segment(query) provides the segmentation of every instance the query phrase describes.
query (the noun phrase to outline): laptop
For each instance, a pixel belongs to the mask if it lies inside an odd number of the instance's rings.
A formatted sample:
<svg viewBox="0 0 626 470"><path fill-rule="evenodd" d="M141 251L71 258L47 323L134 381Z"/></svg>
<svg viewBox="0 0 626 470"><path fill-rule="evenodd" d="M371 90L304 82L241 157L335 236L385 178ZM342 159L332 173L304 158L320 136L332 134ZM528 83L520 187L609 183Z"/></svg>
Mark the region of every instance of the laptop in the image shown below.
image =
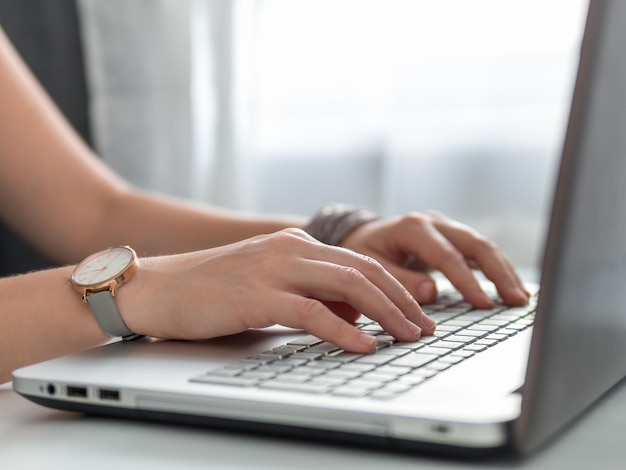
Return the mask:
<svg viewBox="0 0 626 470"><path fill-rule="evenodd" d="M363 318L359 326L378 338L377 353L362 355L350 354L301 331L274 327L206 341L165 341L146 338L131 342L119 342L19 369L13 375L14 390L28 399L48 407L127 418L167 421L285 435L448 454L482 454L502 451L526 454L546 444L626 375L626 123L626 29L626 3L619 0L591 0L581 52L581 57L559 172L538 293L526 308L473 310L454 291L444 295L435 304L424 307L439 323L437 333L412 343L398 343L375 323Z"/></svg>

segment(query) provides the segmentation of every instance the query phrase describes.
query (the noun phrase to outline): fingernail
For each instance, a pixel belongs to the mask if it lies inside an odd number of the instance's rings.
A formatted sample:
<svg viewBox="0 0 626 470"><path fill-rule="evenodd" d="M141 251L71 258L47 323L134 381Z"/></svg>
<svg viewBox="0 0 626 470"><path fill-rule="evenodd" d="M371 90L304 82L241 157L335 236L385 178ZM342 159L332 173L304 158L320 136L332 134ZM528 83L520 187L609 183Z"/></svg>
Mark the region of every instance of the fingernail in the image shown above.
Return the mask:
<svg viewBox="0 0 626 470"><path fill-rule="evenodd" d="M483 293L483 297L485 304L485 308L493 308L495 305L494 300L486 294Z"/></svg>
<svg viewBox="0 0 626 470"><path fill-rule="evenodd" d="M424 313L422 314L423 320L424 322L427 327L432 328L436 327L437 322L426 314Z"/></svg>
<svg viewBox="0 0 626 470"><path fill-rule="evenodd" d="M514 292L516 296L520 301L524 303L528 302L530 295L528 292L520 288L515 288Z"/></svg>
<svg viewBox="0 0 626 470"><path fill-rule="evenodd" d="M377 343L376 339L372 336L364 333L361 334L360 334L358 339L361 344L369 350L373 350Z"/></svg>
<svg viewBox="0 0 626 470"><path fill-rule="evenodd" d="M424 282L417 287L416 292L416 299L422 303L431 302L435 299L436 295L436 289L434 284L428 282Z"/></svg>
<svg viewBox="0 0 626 470"><path fill-rule="evenodd" d="M407 319L405 319L405 326L407 330L411 333L413 337L417 337L416 338L420 336L422 331L420 327L414 323Z"/></svg>

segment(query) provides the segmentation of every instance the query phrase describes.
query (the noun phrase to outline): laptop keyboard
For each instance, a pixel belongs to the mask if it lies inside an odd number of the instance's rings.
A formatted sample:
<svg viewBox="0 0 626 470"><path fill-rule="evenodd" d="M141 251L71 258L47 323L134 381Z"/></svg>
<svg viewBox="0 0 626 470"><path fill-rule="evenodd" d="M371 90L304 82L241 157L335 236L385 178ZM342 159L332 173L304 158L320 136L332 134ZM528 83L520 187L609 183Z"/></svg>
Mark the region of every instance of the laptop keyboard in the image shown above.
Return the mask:
<svg viewBox="0 0 626 470"><path fill-rule="evenodd" d="M439 373L476 355L532 326L536 304L536 294L527 305L522 307L508 307L499 303L493 294L496 305L493 309L483 310L475 309L463 300L457 292L451 291L440 295L436 303L422 306L423 310L439 324L433 336L424 336L413 342L399 342L385 332L377 322L366 321L356 324L360 329L376 338L378 343L376 351L368 354L357 354L344 351L314 336L308 335L252 357L219 368L190 380L194 382L301 392L312 394L328 394L347 397L367 397L379 400L392 399L418 386Z"/></svg>

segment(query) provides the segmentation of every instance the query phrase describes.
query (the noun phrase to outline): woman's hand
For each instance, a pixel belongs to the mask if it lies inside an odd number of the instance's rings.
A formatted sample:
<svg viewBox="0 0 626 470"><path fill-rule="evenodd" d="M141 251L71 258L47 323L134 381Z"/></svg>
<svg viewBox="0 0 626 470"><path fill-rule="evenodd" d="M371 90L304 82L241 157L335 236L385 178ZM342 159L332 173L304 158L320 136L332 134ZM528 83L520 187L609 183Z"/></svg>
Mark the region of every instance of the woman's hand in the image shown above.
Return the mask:
<svg viewBox="0 0 626 470"><path fill-rule="evenodd" d="M524 305L528 300L528 294L511 263L498 247L469 227L438 213L416 213L393 219L371 222L361 226L346 237L342 246L376 259L407 288L420 303L432 302L437 294L435 282L428 273L434 270L441 271L463 295L467 301L479 308L489 308L493 303L481 289L472 272L473 269L479 269L493 282L504 302L511 305Z"/></svg>
<svg viewBox="0 0 626 470"><path fill-rule="evenodd" d="M369 352L375 347L376 341L352 325L361 313L378 322L390 334L402 341L413 341L423 334L432 334L436 325L422 311L413 295L377 261L347 249L323 245L299 229L288 229L269 235L259 236L245 241L208 250L172 256L142 259L139 271L131 283L118 291L120 310L129 328L135 332L162 338L201 339L233 334L252 328L260 328L277 324L305 330L346 350L357 352Z"/></svg>

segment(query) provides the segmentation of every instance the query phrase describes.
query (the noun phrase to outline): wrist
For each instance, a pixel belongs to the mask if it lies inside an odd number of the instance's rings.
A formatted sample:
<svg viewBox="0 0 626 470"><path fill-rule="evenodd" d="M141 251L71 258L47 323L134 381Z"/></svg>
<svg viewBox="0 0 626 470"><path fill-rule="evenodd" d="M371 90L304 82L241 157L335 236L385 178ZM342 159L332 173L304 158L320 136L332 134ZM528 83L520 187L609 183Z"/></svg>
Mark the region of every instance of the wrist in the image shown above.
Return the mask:
<svg viewBox="0 0 626 470"><path fill-rule="evenodd" d="M345 239L353 232L366 223L378 220L377 214L367 209L351 205L335 203L331 203L324 206L316 213L304 230L319 241L329 245L340 246Z"/></svg>

